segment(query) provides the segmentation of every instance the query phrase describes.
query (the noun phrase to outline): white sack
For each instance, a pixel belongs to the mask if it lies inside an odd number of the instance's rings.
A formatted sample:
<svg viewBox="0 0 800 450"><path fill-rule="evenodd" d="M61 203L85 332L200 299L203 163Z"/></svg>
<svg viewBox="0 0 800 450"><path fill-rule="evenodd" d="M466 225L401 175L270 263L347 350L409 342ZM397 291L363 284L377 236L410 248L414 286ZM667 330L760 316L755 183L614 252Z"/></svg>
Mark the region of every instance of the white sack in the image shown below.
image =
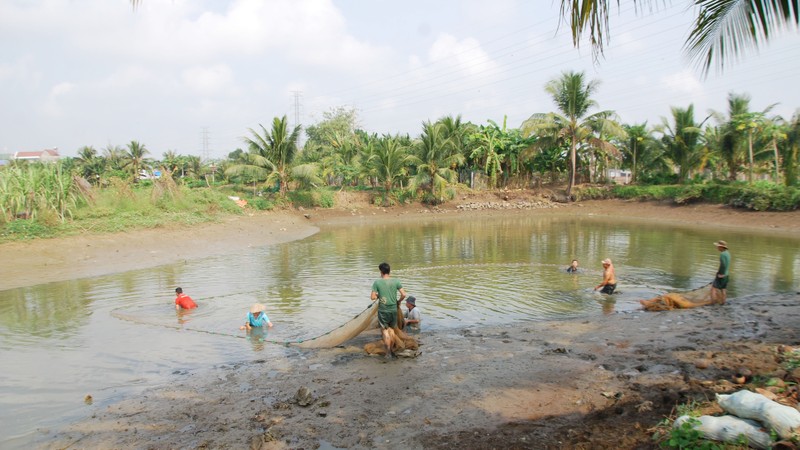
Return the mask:
<svg viewBox="0 0 800 450"><path fill-rule="evenodd" d="M738 417L758 420L768 428L774 429L782 439L790 439L795 436L800 436L800 411L794 408L777 403L760 394L745 390L742 390L730 395L717 394L717 401L723 410Z"/></svg>
<svg viewBox="0 0 800 450"><path fill-rule="evenodd" d="M701 423L693 425L693 428L701 433L704 438L722 442L733 443L739 442L740 436L745 436L750 447L760 449L769 449L772 443L772 440L769 434L763 431L761 425L754 421L740 418L733 416L727 415L725 416L702 416L694 418ZM678 428L686 421L690 419L690 416L680 416L674 423L673 427Z"/></svg>

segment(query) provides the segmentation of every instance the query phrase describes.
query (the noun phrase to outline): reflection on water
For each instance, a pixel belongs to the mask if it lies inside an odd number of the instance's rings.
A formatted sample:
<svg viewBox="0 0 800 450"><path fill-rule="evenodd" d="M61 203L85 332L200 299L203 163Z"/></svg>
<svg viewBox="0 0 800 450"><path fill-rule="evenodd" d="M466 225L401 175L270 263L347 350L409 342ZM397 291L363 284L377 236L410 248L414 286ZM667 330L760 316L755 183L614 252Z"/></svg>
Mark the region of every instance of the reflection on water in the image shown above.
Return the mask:
<svg viewBox="0 0 800 450"><path fill-rule="evenodd" d="M602 321L602 315L639 309L637 301L664 291L698 288L710 282L718 265L718 253L711 243L722 238L731 244L732 270L729 298L760 292L782 292L797 289L800 260L798 241L761 235L679 228L587 218L530 217L454 220L438 217L401 224L361 224L329 230L299 242L114 275L0 291L0 404L0 447L25 447L38 437L36 429L52 427L94 411L119 398L211 366L240 361L292 357L302 351L274 344L317 336L352 318L370 304L369 292L380 262L388 261L409 294L414 295L424 315L422 331L533 320L588 316ZM251 303L265 303L275 328L247 333L239 330ZM602 277L600 261L607 257L614 261L619 282L618 293L610 297L591 291ZM175 313L174 288L180 285L200 305L197 309ZM583 271L573 276L564 271L572 259L579 259ZM93 405L83 403L87 394L93 396Z"/></svg>

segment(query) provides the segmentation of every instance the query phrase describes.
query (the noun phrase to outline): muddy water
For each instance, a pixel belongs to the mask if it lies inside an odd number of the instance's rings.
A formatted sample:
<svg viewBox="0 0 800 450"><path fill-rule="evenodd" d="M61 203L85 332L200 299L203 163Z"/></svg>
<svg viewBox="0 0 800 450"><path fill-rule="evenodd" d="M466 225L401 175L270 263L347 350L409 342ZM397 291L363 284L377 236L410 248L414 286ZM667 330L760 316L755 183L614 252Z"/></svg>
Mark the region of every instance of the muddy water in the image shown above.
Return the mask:
<svg viewBox="0 0 800 450"><path fill-rule="evenodd" d="M365 223L332 229L298 242L115 275L48 284L0 292L0 448L23 448L46 437L50 430L146 388L189 376L209 367L300 355L294 348L273 344L316 336L346 321L367 306L371 282L377 275L377 263L387 260L423 313L423 329L433 330L534 320L587 316L602 320L603 314L635 310L639 300L665 291L693 289L709 283L718 265L718 254L712 243L721 237L731 244L733 278L728 292L731 297L767 292L785 292L800 289L800 240L707 229L662 227L648 223L552 217L434 219L390 225ZM238 330L250 303L266 303L274 329L250 336ZM607 257L615 260L620 293L609 297L591 291L601 278L599 261ZM174 287L180 286L199 303L198 309L182 315L174 312ZM563 270L574 257L581 261L582 273L570 276Z"/></svg>

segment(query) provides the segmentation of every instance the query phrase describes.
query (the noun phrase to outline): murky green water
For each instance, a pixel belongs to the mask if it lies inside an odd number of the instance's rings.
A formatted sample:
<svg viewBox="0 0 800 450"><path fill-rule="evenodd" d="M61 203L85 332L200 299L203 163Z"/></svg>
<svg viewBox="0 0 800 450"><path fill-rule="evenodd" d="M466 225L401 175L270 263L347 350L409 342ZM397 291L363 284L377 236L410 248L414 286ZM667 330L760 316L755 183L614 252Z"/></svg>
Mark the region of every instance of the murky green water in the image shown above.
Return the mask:
<svg viewBox="0 0 800 450"><path fill-rule="evenodd" d="M800 289L800 240L701 228L670 228L647 223L534 216L529 217L449 219L439 217L394 225L369 223L332 229L298 242L121 274L0 291L0 447L23 447L44 437L47 431L139 390L195 374L205 368L258 359L290 357L299 351L263 342L292 340L315 336L341 324L367 306L370 287L380 261L388 261L423 313L423 330L442 329L583 316L602 318L604 313L638 309L637 300L668 290L697 288L711 281L719 260L713 241L724 238L731 245L732 273L729 297L768 292L785 292ZM264 336L248 338L238 330L250 303L265 302L275 327ZM608 298L591 290L601 279L600 259L613 258L619 280L619 293ZM201 307L187 314L177 315L173 303L175 286L181 286ZM579 259L584 272L570 276L563 271L573 257ZM94 397L93 405L83 404L87 393Z"/></svg>

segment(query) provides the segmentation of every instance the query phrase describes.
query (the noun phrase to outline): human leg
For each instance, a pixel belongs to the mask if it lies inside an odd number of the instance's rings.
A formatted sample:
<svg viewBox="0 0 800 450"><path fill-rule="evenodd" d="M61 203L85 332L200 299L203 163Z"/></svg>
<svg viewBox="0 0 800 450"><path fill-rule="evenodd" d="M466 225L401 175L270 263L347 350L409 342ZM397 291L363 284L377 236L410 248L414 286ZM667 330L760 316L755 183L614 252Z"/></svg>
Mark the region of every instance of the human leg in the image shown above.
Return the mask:
<svg viewBox="0 0 800 450"><path fill-rule="evenodd" d="M394 357L394 344L396 337L393 328L397 326L397 316L396 311L382 311L378 310L378 321L381 328L383 341L386 347L387 357L392 358Z"/></svg>
<svg viewBox="0 0 800 450"><path fill-rule="evenodd" d="M615 284L608 284L602 287L601 293L606 294L613 294L617 285Z"/></svg>

